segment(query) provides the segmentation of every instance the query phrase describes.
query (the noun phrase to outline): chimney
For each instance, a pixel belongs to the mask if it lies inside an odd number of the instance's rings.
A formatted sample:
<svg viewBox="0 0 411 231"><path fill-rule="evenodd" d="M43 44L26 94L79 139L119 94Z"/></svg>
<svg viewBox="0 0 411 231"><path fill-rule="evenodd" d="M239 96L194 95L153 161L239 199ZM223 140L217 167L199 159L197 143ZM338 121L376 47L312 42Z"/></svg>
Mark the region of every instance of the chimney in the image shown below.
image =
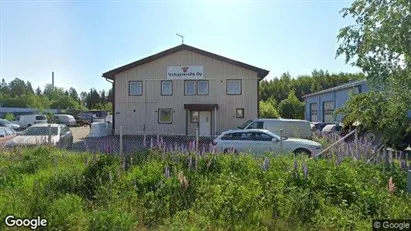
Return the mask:
<svg viewBox="0 0 411 231"><path fill-rule="evenodd" d="M54 72L52 72L52 87L54 90Z"/></svg>

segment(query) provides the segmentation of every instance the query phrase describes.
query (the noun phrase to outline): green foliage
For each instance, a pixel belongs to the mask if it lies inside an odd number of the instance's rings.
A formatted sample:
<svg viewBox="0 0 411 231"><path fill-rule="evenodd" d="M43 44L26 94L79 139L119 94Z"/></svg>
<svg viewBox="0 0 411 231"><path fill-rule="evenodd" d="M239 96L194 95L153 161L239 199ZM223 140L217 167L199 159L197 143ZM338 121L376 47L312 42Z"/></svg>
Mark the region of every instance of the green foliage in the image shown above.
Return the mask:
<svg viewBox="0 0 411 231"><path fill-rule="evenodd" d="M300 102L296 96L294 90L291 90L291 91L288 96L287 99L281 101L279 105L278 106L280 114L282 118L297 119L303 119L304 117L304 109L305 105L304 102Z"/></svg>
<svg viewBox="0 0 411 231"><path fill-rule="evenodd" d="M389 144L396 146L402 143L408 127L405 120L406 116L406 110L410 110L411 100L411 52L409 48L409 33L411 29L410 2L405 0L393 1L376 1L356 0L351 6L342 10L343 17L352 17L357 25L350 25L341 29L337 39L341 42L336 54L345 56L346 62L359 67L367 74L367 80L371 91L365 95L352 97L342 110L348 116L347 121L355 118L361 122L369 129L381 131Z"/></svg>
<svg viewBox="0 0 411 231"><path fill-rule="evenodd" d="M9 121L14 121L15 120L15 116L14 115L10 113L6 113L4 116L4 120L5 119Z"/></svg>
<svg viewBox="0 0 411 231"><path fill-rule="evenodd" d="M269 100L265 101L260 101L260 110L259 108L260 115L258 115L262 118L276 118L280 117L280 116L276 108L277 103L276 103L275 99L271 98Z"/></svg>
<svg viewBox="0 0 411 231"><path fill-rule="evenodd" d="M4 151L0 155L0 213L26 217L41 216L48 219L50 230L207 230L361 230L370 229L372 219L384 217L395 217L408 218L411 213L411 196L404 194L406 173L396 166L386 167L369 165L347 158L338 166L333 159L307 159L303 157L285 156L272 157L267 155L269 166L265 171L262 167L263 158L249 155L202 155L164 154L153 151L135 154L133 164L128 161L126 170L121 170L121 157L82 153L72 153L51 148ZM395 193L387 192L388 177L392 177L397 189ZM304 175L302 168L304 162L309 170L308 175ZM170 169L170 177L165 176L165 167ZM293 168L295 160L298 168Z"/></svg>

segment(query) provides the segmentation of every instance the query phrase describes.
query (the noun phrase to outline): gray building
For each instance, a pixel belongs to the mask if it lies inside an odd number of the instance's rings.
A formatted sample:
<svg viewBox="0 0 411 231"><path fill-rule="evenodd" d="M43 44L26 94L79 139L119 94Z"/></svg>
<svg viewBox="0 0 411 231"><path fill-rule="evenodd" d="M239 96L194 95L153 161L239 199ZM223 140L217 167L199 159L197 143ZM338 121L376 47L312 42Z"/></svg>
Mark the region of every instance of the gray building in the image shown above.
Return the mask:
<svg viewBox="0 0 411 231"><path fill-rule="evenodd" d="M335 110L342 107L345 102L349 100L349 92L352 91L356 93L361 93L369 91L369 88L366 80L362 80L358 81L355 81L332 88L327 89L317 92L313 93L303 96L305 100L305 119L309 121L316 122L336 123L342 121L343 115L339 114L335 116L334 113ZM408 112L408 118L411 118L411 109Z"/></svg>
<svg viewBox="0 0 411 231"><path fill-rule="evenodd" d="M336 87L327 89L317 92L303 96L305 100L305 119L309 121L316 122L326 122L328 123L341 122L343 116L340 114L336 116L334 114L335 110L342 107L345 102L349 99L349 92L361 93L369 90L366 80L360 80L341 85Z"/></svg>

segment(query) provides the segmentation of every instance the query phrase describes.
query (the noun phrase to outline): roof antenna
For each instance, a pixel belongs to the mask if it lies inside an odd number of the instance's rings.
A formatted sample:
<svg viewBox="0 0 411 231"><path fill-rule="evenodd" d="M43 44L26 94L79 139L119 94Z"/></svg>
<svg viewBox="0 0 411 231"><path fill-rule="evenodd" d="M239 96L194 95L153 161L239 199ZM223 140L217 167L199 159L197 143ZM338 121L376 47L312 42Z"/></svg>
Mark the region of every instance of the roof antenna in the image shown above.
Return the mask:
<svg viewBox="0 0 411 231"><path fill-rule="evenodd" d="M175 34L180 37L181 37L182 41L182 44L184 44L184 36L177 33Z"/></svg>

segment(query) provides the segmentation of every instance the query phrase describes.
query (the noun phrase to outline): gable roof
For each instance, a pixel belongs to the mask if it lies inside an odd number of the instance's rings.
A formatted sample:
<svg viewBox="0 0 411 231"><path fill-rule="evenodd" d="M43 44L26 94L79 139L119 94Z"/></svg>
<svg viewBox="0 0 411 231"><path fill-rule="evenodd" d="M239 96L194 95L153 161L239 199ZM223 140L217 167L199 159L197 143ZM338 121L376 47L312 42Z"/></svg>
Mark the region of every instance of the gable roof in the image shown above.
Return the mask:
<svg viewBox="0 0 411 231"><path fill-rule="evenodd" d="M102 77L110 79L113 79L115 75L119 73L127 70L147 63L166 56L183 50L187 50L215 59L237 66L250 70L257 72L257 77L261 80L268 75L269 71L260 68L244 63L228 58L212 53L203 50L184 44L177 46L161 52L139 60L114 69L107 72L103 73Z"/></svg>
<svg viewBox="0 0 411 231"><path fill-rule="evenodd" d="M364 83L368 82L364 79L365 80L360 80L347 83L331 88L323 90L309 94L303 96L302 98L305 98L315 96L322 94L323 94L340 90L342 90L358 86L363 84Z"/></svg>

